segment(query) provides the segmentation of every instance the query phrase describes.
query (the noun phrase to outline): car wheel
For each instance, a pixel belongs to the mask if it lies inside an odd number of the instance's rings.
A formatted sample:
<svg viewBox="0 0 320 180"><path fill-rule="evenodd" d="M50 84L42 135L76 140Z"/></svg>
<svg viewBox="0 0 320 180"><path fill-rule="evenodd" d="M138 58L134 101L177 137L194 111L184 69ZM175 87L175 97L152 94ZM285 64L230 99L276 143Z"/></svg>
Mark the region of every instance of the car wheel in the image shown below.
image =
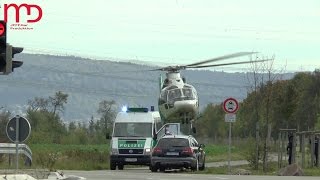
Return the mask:
<svg viewBox="0 0 320 180"><path fill-rule="evenodd" d="M163 172L165 171L165 167L160 167L160 171Z"/></svg>
<svg viewBox="0 0 320 180"><path fill-rule="evenodd" d="M111 161L110 162L110 169L112 170L116 170L116 163Z"/></svg>
<svg viewBox="0 0 320 180"><path fill-rule="evenodd" d="M204 159L201 167L199 167L199 170L202 171L205 169L205 159Z"/></svg>
<svg viewBox="0 0 320 180"><path fill-rule="evenodd" d="M199 160L197 158L195 166L191 167L191 170L194 171L198 171L199 169Z"/></svg>
<svg viewBox="0 0 320 180"><path fill-rule="evenodd" d="M151 172L157 172L157 167L155 166L150 165L150 168Z"/></svg>
<svg viewBox="0 0 320 180"><path fill-rule="evenodd" d="M121 170L125 169L124 168L124 166L125 165L122 164L118 165L118 169Z"/></svg>

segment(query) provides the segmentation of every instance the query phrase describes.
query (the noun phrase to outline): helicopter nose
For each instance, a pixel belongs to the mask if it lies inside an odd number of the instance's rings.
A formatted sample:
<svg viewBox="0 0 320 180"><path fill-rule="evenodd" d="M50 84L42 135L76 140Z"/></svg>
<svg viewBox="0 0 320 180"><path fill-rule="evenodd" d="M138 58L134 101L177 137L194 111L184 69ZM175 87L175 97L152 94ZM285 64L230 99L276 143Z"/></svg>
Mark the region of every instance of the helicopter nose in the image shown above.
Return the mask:
<svg viewBox="0 0 320 180"><path fill-rule="evenodd" d="M188 111L193 110L196 106L196 102L194 101L188 100L184 100L186 101L177 101L174 103L174 107L178 109L185 110L183 111Z"/></svg>

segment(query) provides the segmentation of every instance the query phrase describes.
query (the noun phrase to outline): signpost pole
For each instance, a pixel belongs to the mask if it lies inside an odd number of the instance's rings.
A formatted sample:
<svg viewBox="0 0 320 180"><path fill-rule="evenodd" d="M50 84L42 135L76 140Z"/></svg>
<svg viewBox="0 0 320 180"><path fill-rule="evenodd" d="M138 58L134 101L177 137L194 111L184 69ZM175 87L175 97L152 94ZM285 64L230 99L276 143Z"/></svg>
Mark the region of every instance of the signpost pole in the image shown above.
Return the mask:
<svg viewBox="0 0 320 180"><path fill-rule="evenodd" d="M230 174L231 172L231 167L230 163L231 159L231 122L229 122L229 140L228 155L228 170Z"/></svg>
<svg viewBox="0 0 320 180"><path fill-rule="evenodd" d="M223 103L223 108L226 113L225 116L225 122L229 123L229 135L228 159L228 171L230 175L231 173L231 138L231 133L232 127L231 123L236 121L236 114L235 114L239 108L239 104L237 100L233 98L227 98Z"/></svg>
<svg viewBox="0 0 320 180"><path fill-rule="evenodd" d="M20 118L18 114L15 118L16 118L16 137L15 141L16 145L16 173L18 172L19 156L18 150L19 140L19 120Z"/></svg>

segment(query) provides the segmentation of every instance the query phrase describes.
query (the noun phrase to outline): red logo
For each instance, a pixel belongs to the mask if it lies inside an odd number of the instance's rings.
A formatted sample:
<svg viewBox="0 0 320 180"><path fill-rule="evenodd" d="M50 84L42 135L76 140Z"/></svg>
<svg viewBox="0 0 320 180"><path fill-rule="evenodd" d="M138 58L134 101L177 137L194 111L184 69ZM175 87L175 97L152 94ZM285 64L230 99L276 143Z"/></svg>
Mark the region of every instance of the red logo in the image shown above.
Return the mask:
<svg viewBox="0 0 320 180"><path fill-rule="evenodd" d="M32 13L36 11L33 11L36 10L37 10L38 16L34 19L27 19L27 23L35 23L41 20L43 13L41 7L37 5L33 4L23 4L19 5L15 4L4 4L4 21L7 22L8 18L8 9L11 8L11 9L14 8L15 12L15 19L16 23L19 23L20 21L20 11L22 7L26 8L27 12L27 16L30 16L32 11ZM31 9L35 9L33 10Z"/></svg>

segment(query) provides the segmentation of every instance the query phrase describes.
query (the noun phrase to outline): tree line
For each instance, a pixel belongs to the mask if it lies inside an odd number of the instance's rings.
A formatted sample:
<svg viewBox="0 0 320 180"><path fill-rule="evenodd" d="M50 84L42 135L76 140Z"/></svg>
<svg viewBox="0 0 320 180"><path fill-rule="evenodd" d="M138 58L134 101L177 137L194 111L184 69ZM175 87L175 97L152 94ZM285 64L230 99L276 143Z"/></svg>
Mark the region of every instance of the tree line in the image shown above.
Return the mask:
<svg viewBox="0 0 320 180"><path fill-rule="evenodd" d="M233 125L233 135L239 137L256 137L256 125L259 124L261 136L269 124L272 130L271 137L276 138L278 137L279 128L297 129L297 131L320 130L320 70L316 70L313 72L305 72L297 73L291 80L278 80L274 82L269 81L259 85L257 91L248 93L247 98L240 102L238 111L236 121ZM227 126L224 120L225 113L221 104L208 104L201 113L201 117L197 122L199 135L212 138L227 137ZM269 118L269 122L267 124L267 118ZM267 113L267 105L269 109Z"/></svg>
<svg viewBox="0 0 320 180"><path fill-rule="evenodd" d="M303 72L297 73L291 80L274 80L268 73L264 81L259 81L256 85L243 101L239 104L240 108L236 115L236 122L232 124L232 131L233 137L250 138L255 139L256 149L256 153L255 168L258 168L259 159L263 161L263 168L266 172L267 154L270 149L270 139L276 140L280 129L295 129L298 131L313 131L320 130L320 69L313 72ZM224 117L225 113L221 104L208 104L201 114L201 118L197 122L198 132L198 136L208 137L214 139L224 138L228 137L228 124L224 122Z"/></svg>
<svg viewBox="0 0 320 180"><path fill-rule="evenodd" d="M80 122L70 122L68 123L61 118L60 113L63 113L68 100L68 94L58 91L52 96L46 98L42 97L36 97L28 101L28 107L26 113L26 117L30 123L32 131L27 143L36 144L53 144L51 143L60 144L98 144L105 143L105 136L107 132L111 131L111 126L116 114L116 102L112 100L104 100L100 102L97 112L101 117L96 121L93 116L89 117L88 123ZM2 111L0 114L0 142L9 142L5 132L6 125L11 115L10 111Z"/></svg>

